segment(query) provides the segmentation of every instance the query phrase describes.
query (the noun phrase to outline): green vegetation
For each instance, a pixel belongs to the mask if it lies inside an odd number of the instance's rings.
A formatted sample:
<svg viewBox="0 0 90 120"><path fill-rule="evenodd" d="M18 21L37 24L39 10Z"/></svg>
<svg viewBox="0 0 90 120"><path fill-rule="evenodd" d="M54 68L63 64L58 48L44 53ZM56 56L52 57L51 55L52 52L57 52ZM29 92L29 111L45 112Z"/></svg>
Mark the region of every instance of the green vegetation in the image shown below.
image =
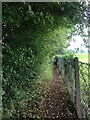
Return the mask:
<svg viewBox="0 0 90 120"><path fill-rule="evenodd" d="M86 9L84 3L62 3L64 2L57 3L59 2L53 3L32 3L34 2L28 3L14 3L10 2L12 3L3 3L2 5L2 9L3 17L2 15L3 29L3 83L3 89L4 93L3 98L3 117L9 118L26 117L35 117L40 116L40 115L36 109L34 109L35 104L34 103L38 98L39 103L42 103L42 101L44 97L52 77L52 69L53 57L57 54L63 55L66 54L67 50L68 43L67 42L69 38L68 34L81 33L83 32L83 27L85 26L86 20L84 16L85 10ZM28 108L31 103L33 107ZM38 111L40 107L41 104L39 104ZM77 23L77 27L73 27L76 25Z"/></svg>
<svg viewBox="0 0 90 120"><path fill-rule="evenodd" d="M90 94L90 89L89 85L90 87L89 80L90 80L89 75L89 70L88 72L89 68L89 64L86 63L89 63L88 56L89 58L88 53L78 53L77 52L76 57L78 57L78 58L81 63L79 63L79 73L80 77L79 75L80 83L81 97L81 102L84 107L84 109L87 115L88 120L90 115L90 114L88 110L88 106L90 99L89 92Z"/></svg>
<svg viewBox="0 0 90 120"><path fill-rule="evenodd" d="M90 90L90 84L89 79L90 81L89 74L89 70L88 72L89 66L90 65L85 63L83 64L84 63L79 63L79 73L80 77L79 75L80 83L81 97L81 103L83 104L85 112L86 112L87 116L88 120L89 119L90 113L88 110L88 107L90 99L90 94L89 96Z"/></svg>

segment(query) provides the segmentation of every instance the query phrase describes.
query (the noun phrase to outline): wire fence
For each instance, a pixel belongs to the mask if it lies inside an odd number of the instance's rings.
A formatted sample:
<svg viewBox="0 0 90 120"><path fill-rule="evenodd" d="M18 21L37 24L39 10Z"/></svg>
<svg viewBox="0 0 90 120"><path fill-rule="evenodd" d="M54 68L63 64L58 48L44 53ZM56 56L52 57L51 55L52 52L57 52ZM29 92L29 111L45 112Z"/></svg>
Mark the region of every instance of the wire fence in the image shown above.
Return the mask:
<svg viewBox="0 0 90 120"><path fill-rule="evenodd" d="M90 75L89 77L90 64L80 62L77 58L73 59L68 59L66 60L62 58L59 58L58 61L58 65L60 72L61 70L62 77L63 77L66 84L71 98L76 108L78 115L79 118L86 118L84 119L90 120Z"/></svg>
<svg viewBox="0 0 90 120"><path fill-rule="evenodd" d="M88 118L88 116L90 120L90 75L89 77L90 73L89 72L90 68L90 64L79 62L79 69L80 83L81 99L81 103L83 107L83 110L82 108L84 115L85 116Z"/></svg>

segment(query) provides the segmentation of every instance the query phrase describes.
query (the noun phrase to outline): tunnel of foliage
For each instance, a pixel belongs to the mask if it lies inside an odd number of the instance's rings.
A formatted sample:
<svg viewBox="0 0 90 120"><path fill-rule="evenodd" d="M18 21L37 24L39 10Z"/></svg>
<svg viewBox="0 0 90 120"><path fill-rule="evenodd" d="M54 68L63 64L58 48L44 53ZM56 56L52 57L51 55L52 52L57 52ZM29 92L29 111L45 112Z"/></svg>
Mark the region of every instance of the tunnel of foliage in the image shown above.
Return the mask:
<svg viewBox="0 0 90 120"><path fill-rule="evenodd" d="M7 117L13 116L18 117L21 115L27 115L26 110L27 112L27 106L28 102L32 97L36 96L35 88L36 82L42 79L46 80L45 82L49 81L52 77L51 73L52 69L53 55L54 57L57 53L61 55L66 53L67 51L67 46L69 45L68 40L71 34L76 32L80 33L82 31L85 24L85 19L86 21L84 14L85 8L86 10L84 3L66 3L62 2L58 3L41 3L43 2L37 3L25 3L21 2L23 3L3 3L2 5L2 9L3 17L2 15L3 29L3 82L3 116L9 116ZM77 27L73 26L77 25Z"/></svg>

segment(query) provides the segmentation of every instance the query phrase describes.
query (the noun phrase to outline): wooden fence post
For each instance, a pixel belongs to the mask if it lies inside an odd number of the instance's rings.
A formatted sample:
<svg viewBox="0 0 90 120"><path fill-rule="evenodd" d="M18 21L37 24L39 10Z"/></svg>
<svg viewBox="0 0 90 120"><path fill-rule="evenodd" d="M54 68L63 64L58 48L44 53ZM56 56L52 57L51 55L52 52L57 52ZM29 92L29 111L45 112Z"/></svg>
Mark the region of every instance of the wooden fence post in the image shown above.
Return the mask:
<svg viewBox="0 0 90 120"><path fill-rule="evenodd" d="M75 100L77 112L79 118L82 118L82 114L81 103L80 90L80 86L79 73L79 67L78 62L79 64L78 59L76 56L74 60L75 66Z"/></svg>

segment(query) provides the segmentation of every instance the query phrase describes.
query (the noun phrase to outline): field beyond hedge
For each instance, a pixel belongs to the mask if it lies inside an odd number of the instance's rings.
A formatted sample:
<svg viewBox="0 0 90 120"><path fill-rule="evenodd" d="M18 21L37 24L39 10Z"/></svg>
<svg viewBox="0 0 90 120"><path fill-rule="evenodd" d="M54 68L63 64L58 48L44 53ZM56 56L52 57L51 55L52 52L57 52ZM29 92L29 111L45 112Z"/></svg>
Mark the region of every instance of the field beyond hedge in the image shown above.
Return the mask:
<svg viewBox="0 0 90 120"><path fill-rule="evenodd" d="M77 52L76 57L78 57L79 61L83 62L88 63L88 53L78 53Z"/></svg>

